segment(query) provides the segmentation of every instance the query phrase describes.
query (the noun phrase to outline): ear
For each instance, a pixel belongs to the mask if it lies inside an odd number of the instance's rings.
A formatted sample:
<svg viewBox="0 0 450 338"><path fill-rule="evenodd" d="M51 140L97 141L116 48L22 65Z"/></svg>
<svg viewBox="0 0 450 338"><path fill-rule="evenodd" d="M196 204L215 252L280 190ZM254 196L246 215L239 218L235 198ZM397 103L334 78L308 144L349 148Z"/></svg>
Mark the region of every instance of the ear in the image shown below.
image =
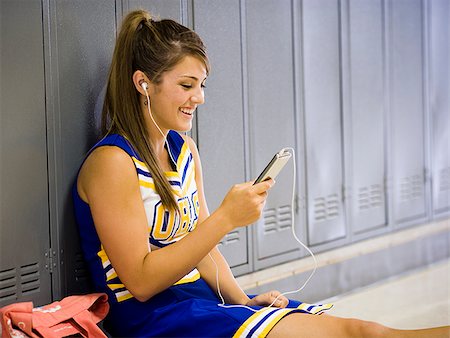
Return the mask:
<svg viewBox="0 0 450 338"><path fill-rule="evenodd" d="M143 83L147 83L147 91L150 84L150 82L145 73L139 70L138 70L133 73L133 75L132 79L136 89L141 95L146 96L146 94L142 85Z"/></svg>

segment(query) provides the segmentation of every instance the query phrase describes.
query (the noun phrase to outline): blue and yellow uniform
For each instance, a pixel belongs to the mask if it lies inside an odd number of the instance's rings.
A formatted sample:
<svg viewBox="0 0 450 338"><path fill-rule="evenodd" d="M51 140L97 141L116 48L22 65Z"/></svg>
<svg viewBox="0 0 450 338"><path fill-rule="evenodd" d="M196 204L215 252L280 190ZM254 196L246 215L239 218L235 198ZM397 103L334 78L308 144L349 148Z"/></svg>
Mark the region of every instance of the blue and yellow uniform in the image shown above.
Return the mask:
<svg viewBox="0 0 450 338"><path fill-rule="evenodd" d="M109 260L96 232L89 206L80 198L75 184L73 190L74 207L80 235L83 254L88 265L96 292L105 292L109 295L110 311L105 321L105 327L113 336L126 337L264 337L280 319L292 312L304 312L318 315L332 305L313 305L291 300L287 309L253 307L257 312L244 307L227 307L219 306L220 301L214 292L201 277L199 272L195 269L172 286L145 302L138 302L120 280ZM180 212L170 212L164 208L156 191L152 177L144 163L125 138L117 134L109 135L96 144L91 151L102 146L115 146L121 148L132 158L138 176L141 194L146 213L148 224L149 242L152 246L163 247L171 244L181 239L194 229L198 221L199 206L195 175L194 160L187 143L176 131L170 131L167 137L169 151L174 162L174 171L165 173L178 203Z"/></svg>

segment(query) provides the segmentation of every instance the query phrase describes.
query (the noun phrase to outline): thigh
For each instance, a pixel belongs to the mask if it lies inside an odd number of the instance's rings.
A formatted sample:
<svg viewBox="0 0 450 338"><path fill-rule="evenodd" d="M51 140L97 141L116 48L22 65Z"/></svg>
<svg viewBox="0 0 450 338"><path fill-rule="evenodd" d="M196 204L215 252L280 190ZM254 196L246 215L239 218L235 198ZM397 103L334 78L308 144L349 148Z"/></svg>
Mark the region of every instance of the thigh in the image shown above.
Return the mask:
<svg viewBox="0 0 450 338"><path fill-rule="evenodd" d="M362 321L355 319L340 318L324 314L319 316L300 313L293 313L281 319L268 334L267 338L287 338L292 337L299 338L306 337L310 338L321 337L362 337L361 334L372 332L382 335L386 333L387 328L375 323Z"/></svg>

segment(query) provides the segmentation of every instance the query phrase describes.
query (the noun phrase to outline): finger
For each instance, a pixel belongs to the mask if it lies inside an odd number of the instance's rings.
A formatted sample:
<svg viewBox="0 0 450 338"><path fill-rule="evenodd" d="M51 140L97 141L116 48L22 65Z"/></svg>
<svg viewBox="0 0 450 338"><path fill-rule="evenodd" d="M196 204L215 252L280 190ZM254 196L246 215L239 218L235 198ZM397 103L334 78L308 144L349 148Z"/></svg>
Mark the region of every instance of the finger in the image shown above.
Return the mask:
<svg viewBox="0 0 450 338"><path fill-rule="evenodd" d="M263 192L259 194L258 195L259 201L260 203L264 202L267 198L268 197L268 193L267 192Z"/></svg>
<svg viewBox="0 0 450 338"><path fill-rule="evenodd" d="M265 181L264 181L254 185L252 185L252 189L258 194L265 192L271 188L274 184L276 182L272 179L270 179Z"/></svg>
<svg viewBox="0 0 450 338"><path fill-rule="evenodd" d="M281 308L285 308L289 304L289 300L284 296L282 296L278 298L279 300L279 307Z"/></svg>
<svg viewBox="0 0 450 338"><path fill-rule="evenodd" d="M272 305L280 308L282 308L286 307L288 302L286 297L285 297L278 291L271 291L270 294L272 300L270 302L274 304Z"/></svg>

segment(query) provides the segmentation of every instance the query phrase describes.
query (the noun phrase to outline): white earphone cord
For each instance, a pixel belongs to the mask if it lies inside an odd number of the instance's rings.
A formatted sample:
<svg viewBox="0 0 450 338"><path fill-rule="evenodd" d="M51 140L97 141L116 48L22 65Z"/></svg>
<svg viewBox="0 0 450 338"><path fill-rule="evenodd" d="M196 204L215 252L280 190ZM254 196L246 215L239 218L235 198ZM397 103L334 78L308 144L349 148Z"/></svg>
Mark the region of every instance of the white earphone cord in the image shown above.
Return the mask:
<svg viewBox="0 0 450 338"><path fill-rule="evenodd" d="M296 234L295 229L295 200L296 178L296 163L295 152L293 148L289 147L284 150L290 150L292 154L293 158L293 183L291 203L291 228L294 239L308 252L313 259L314 263L314 267L311 273L303 284L299 289L293 291L289 291L282 293L278 296L275 299L268 307L272 307L276 303L280 297L290 294L298 293L304 289L316 271L318 266L317 261L312 251L300 240ZM219 269L217 264L211 255L212 254L208 254L214 264L216 268L216 282L217 292L222 303L218 306L227 307L243 307L255 312L259 311L244 305L226 305L223 297L220 290L219 273Z"/></svg>
<svg viewBox="0 0 450 338"><path fill-rule="evenodd" d="M295 152L293 148L289 147L285 150L290 150L292 154L293 158L293 183L291 203L291 217L292 221L291 228L294 239L305 249L306 249L313 259L314 261L314 266L313 270L307 279L304 283L299 289L282 293L278 296L275 299L268 307L271 307L277 302L279 298L285 295L301 292L308 283L314 274L317 268L317 261L314 255L310 249L298 238L295 232L295 199L296 177L296 165ZM258 311L245 305L226 305L223 297L220 290L219 273L219 269L217 264L209 252L209 256L213 262L215 266L216 270L216 285L218 294L222 303L218 306L229 307L243 307L249 309L254 312ZM153 122L163 137L166 143L168 152L173 162L176 163L173 158L169 146L167 145L167 141L166 137L154 119L150 107L150 99L147 90L147 86L142 86L145 92L147 100L147 104L148 112Z"/></svg>
<svg viewBox="0 0 450 338"><path fill-rule="evenodd" d="M176 162L173 157L168 144L167 141L166 135L163 133L159 126L154 119L153 115L151 112L150 104L150 100L149 95L147 91L147 85L145 82L142 84L142 88L144 89L146 96L147 100L147 104L148 112L153 122L163 137L166 144L168 153L173 163L176 164Z"/></svg>

